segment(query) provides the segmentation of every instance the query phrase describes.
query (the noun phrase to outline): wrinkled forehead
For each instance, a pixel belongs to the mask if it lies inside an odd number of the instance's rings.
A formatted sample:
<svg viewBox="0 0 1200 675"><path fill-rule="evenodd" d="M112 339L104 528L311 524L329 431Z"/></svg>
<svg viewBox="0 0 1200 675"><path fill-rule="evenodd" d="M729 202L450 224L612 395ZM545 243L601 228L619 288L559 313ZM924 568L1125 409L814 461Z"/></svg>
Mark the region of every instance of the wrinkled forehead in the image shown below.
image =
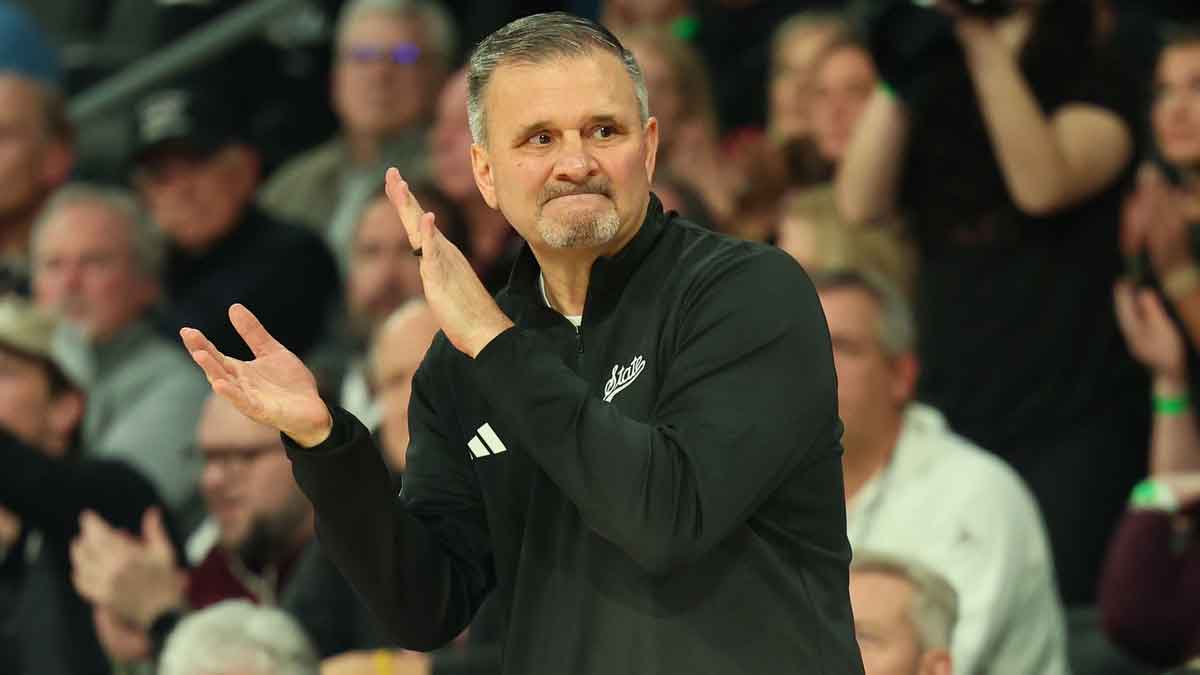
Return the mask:
<svg viewBox="0 0 1200 675"><path fill-rule="evenodd" d="M596 48L582 55L552 55L536 61L505 60L496 66L484 93L484 103L490 129L503 133L538 120L545 120L552 123L569 123L597 116L608 116L637 121L639 116L639 106L634 82L621 61L615 54Z"/></svg>
<svg viewBox="0 0 1200 675"><path fill-rule="evenodd" d="M99 199L79 199L62 205L55 211L47 215L35 239L35 248L57 244L74 244L77 248L117 249L129 246L131 224L127 215Z"/></svg>
<svg viewBox="0 0 1200 675"><path fill-rule="evenodd" d="M385 10L371 9L364 9L353 15L338 36L338 46L366 44L375 44L395 42L407 42L425 46L428 41L420 17L413 15L399 14Z"/></svg>

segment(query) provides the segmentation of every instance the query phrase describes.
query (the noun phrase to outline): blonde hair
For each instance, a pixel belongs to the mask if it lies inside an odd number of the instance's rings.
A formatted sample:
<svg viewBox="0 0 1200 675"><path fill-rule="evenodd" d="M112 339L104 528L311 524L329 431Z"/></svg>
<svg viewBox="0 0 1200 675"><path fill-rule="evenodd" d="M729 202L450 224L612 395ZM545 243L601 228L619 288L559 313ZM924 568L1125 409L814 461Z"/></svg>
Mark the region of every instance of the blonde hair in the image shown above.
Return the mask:
<svg viewBox="0 0 1200 675"><path fill-rule="evenodd" d="M922 650L939 649L949 649L959 612L958 594L953 586L937 571L921 563L902 557L871 552L856 553L850 568L851 573L873 573L896 577L908 583L914 591L909 612L911 620L919 638Z"/></svg>
<svg viewBox="0 0 1200 675"><path fill-rule="evenodd" d="M899 223L894 221L865 225L854 225L842 218L838 210L832 186L823 185L794 192L785 198L779 228L779 245L793 255L798 255L789 241L807 234L812 244L813 259L805 261L813 272L822 270L843 268L867 270L883 277L907 296L911 296L915 283L917 259L915 247L904 237Z"/></svg>

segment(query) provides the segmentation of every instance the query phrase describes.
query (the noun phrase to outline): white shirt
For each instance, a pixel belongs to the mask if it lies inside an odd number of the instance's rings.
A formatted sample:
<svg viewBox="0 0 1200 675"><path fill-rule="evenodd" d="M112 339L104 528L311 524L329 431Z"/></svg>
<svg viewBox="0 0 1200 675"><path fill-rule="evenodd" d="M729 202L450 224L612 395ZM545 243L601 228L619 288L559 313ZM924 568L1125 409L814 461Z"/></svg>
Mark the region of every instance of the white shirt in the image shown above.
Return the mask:
<svg viewBox="0 0 1200 675"><path fill-rule="evenodd" d="M348 367L341 386L341 406L361 421L370 431L376 431L382 423L382 410L377 400L372 396L367 378L365 359L355 359Z"/></svg>
<svg viewBox="0 0 1200 675"><path fill-rule="evenodd" d="M941 413L930 406L913 403L905 410L901 432L891 462L865 485L847 506L849 538L853 549L909 557L941 572L959 593L959 618L951 641L955 673L961 675L1061 675L1067 673L1064 616L1057 591L1053 565L1040 512L1020 477L1006 463L950 431Z"/></svg>

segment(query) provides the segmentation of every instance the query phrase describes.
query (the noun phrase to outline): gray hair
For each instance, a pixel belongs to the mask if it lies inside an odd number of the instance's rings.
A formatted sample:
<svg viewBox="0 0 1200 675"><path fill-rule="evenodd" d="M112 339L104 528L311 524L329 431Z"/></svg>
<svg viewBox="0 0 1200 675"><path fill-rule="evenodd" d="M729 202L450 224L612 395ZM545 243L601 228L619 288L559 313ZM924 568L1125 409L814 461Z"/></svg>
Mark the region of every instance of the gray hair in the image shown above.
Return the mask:
<svg viewBox="0 0 1200 675"><path fill-rule="evenodd" d="M917 632L922 651L933 649L949 649L953 632L958 618L958 595L955 589L940 573L921 563L907 558L871 552L860 552L855 554L850 569L852 573L873 573L894 576L906 582L913 588L913 597L910 609L910 618Z"/></svg>
<svg viewBox="0 0 1200 675"><path fill-rule="evenodd" d="M257 606L245 600L226 600L187 616L173 631L165 644L159 664L159 675L318 675L320 670L320 662L311 642L295 619L278 608Z"/></svg>
<svg viewBox="0 0 1200 675"><path fill-rule="evenodd" d="M363 15L375 13L389 14L400 18L420 20L432 48L438 53L443 65L448 67L457 53L459 38L453 19L443 4L435 0L352 0L340 10L336 25L336 42L340 45L346 32L351 24Z"/></svg>
<svg viewBox="0 0 1200 675"><path fill-rule="evenodd" d="M483 102L488 84L496 68L504 64L539 64L556 57L582 58L597 50L612 54L620 60L633 83L639 107L639 117L643 127L649 118L648 94L642 70L631 52L624 47L615 35L596 22L562 12L553 12L533 15L515 20L494 32L483 40L471 54L468 66L468 106L469 124L473 142L480 145L487 145L486 118Z"/></svg>
<svg viewBox="0 0 1200 675"><path fill-rule="evenodd" d="M104 208L117 215L125 224L132 256L139 272L148 278L157 280L163 267L165 255L165 243L161 232L132 193L126 189L83 182L74 182L59 188L50 198L40 211L33 225L31 236L31 248L36 262L44 232L49 222L63 209L81 204L93 204Z"/></svg>
<svg viewBox="0 0 1200 675"><path fill-rule="evenodd" d="M882 276L869 270L848 268L840 268L813 273L813 282L819 292L843 289L859 290L871 296L879 306L881 317L878 336L885 353L893 357L912 351L916 342L916 327L912 309L907 299L892 283Z"/></svg>

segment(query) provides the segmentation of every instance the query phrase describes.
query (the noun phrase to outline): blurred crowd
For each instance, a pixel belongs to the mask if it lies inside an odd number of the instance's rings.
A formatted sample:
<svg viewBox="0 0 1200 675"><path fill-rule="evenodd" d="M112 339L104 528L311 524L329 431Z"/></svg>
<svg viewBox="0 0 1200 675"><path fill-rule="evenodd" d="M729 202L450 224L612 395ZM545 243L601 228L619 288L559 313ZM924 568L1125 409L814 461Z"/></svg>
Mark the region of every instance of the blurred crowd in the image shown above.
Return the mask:
<svg viewBox="0 0 1200 675"><path fill-rule="evenodd" d="M230 303L242 303L315 372L325 399L354 413L375 432L398 490L403 483L411 380L437 330L404 229L383 191L383 169L395 165L492 292L502 288L522 242L475 187L463 60L477 40L514 17L558 9L599 19L640 63L661 132L653 190L666 207L707 228L787 250L814 280L828 323L838 377L853 610L867 675L1200 673L1200 393L1200 7L1131 0L826 0L605 0L595 1L307 0L232 50L138 93L107 122L72 118L71 97L251 2L0 1L0 537L0 674L495 673L505 618L485 606L463 637L431 655L395 649L316 541L313 511L295 483L278 435L215 397L177 338L180 327L199 327L224 354L250 358L228 317Z"/></svg>

